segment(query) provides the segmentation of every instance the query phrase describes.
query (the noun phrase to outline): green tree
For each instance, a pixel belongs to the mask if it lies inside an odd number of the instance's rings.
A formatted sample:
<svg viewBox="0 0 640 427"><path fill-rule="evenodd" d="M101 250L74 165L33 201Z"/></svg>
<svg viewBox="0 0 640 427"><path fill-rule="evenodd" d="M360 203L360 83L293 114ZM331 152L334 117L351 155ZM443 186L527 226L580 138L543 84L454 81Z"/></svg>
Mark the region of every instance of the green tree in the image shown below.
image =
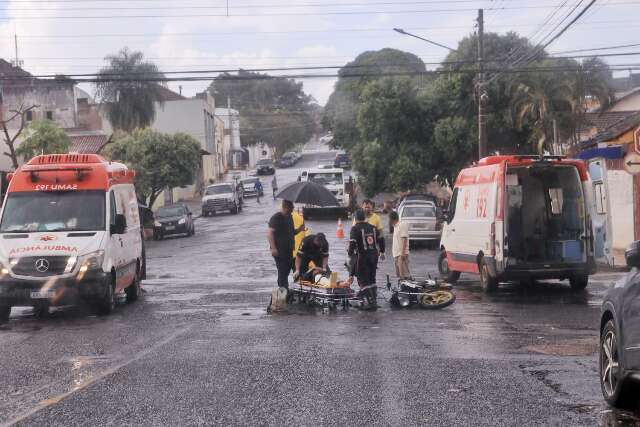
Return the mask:
<svg viewBox="0 0 640 427"><path fill-rule="evenodd" d="M135 129L149 126L155 118L155 102L162 102L161 92L163 88L153 80L164 77L154 63L145 60L142 52L132 51L125 47L115 55L109 55L105 59L109 64L99 71L96 85L96 97L106 105L108 117L112 125L116 129L130 132Z"/></svg>
<svg viewBox="0 0 640 427"><path fill-rule="evenodd" d="M317 124L315 117L319 108L314 99L305 93L302 84L292 79L270 76L266 74L250 72L241 70L238 74L225 73L216 78L209 89L215 98L216 106L225 107L230 99L232 107L240 112L242 141L243 145L253 145L260 142L266 143L276 150L276 155L280 155L297 145L306 143L316 130Z"/></svg>
<svg viewBox="0 0 640 427"><path fill-rule="evenodd" d="M122 161L137 172L136 179L136 188L141 198L146 202L148 206L152 206L163 190L193 184L199 167L201 163L201 147L197 140L189 135L181 133L170 135L161 133L148 129L139 129L116 140L108 149L108 155L114 160Z"/></svg>
<svg viewBox="0 0 640 427"><path fill-rule="evenodd" d="M402 74L424 73L426 69L425 65L421 59L413 54L394 49L386 48L381 50L365 52L339 70L339 76L332 93L325 107L322 122L325 128L332 131L334 136L333 145L342 148L349 150L361 142L360 133L356 125L356 121L361 103L361 96L366 86L371 82L381 79L381 74L398 74L397 78L410 78ZM420 84L426 84L430 79L422 75L411 78Z"/></svg>
<svg viewBox="0 0 640 427"><path fill-rule="evenodd" d="M25 159L29 159L37 155L44 154L52 154L67 153L70 145L70 140L67 134L54 122L49 120L33 121L26 129L26 137L22 143L16 148L16 154L23 157Z"/></svg>

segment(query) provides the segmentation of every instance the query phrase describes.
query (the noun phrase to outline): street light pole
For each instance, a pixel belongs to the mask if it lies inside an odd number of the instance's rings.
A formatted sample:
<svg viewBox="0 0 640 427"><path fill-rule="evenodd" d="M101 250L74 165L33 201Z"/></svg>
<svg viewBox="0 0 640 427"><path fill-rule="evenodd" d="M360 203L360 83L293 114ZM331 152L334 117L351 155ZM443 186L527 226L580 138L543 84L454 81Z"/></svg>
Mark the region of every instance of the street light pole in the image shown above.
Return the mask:
<svg viewBox="0 0 640 427"><path fill-rule="evenodd" d="M401 34L410 36L421 40L439 47L441 47L448 50L452 52L456 52L456 50L447 46L433 41L417 35L407 32L404 30L400 28L393 28L393 30Z"/></svg>
<svg viewBox="0 0 640 427"><path fill-rule="evenodd" d="M483 9L478 9L478 76L477 80L478 112L478 147L479 159L481 159L487 155L487 144L486 125L485 102L487 97L484 86L484 69L483 65L484 47L484 28Z"/></svg>

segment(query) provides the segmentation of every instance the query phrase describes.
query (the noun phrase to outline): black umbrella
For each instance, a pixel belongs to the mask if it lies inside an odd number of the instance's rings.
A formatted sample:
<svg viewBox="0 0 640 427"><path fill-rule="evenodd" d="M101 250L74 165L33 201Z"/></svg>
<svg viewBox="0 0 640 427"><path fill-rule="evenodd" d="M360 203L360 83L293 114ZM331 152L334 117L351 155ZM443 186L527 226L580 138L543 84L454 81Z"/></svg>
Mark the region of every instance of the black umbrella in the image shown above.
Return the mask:
<svg viewBox="0 0 640 427"><path fill-rule="evenodd" d="M339 206L339 202L333 194L329 190L322 186L312 182L294 182L285 186L277 195L276 197L284 200L288 200L292 202L324 207L329 206Z"/></svg>

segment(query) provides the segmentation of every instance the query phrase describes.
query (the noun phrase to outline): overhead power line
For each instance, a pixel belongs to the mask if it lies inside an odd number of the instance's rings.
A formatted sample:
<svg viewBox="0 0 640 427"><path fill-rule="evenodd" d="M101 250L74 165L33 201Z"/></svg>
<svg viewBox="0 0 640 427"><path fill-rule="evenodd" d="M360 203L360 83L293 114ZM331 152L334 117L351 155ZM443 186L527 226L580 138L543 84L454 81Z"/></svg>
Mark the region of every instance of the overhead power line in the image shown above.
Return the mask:
<svg viewBox="0 0 640 427"><path fill-rule="evenodd" d="M394 9L386 10L367 10L333 11L285 12L251 13L217 14L200 13L196 14L129 14L108 15L104 14L98 15L60 15L38 16L16 16L0 18L1 21L20 20L83 19L135 19L158 18L169 18L173 19L182 18L234 17L262 17L285 16L326 16L391 14L395 15L408 14L443 13L450 13L471 12L477 10L472 8L445 8L441 9L432 9L398 10ZM506 10L516 10L546 9L558 6L530 6L505 7ZM631 0L607 3L607 6L639 4L638 0ZM487 12L494 9L486 8ZM73 11L70 8L65 10Z"/></svg>

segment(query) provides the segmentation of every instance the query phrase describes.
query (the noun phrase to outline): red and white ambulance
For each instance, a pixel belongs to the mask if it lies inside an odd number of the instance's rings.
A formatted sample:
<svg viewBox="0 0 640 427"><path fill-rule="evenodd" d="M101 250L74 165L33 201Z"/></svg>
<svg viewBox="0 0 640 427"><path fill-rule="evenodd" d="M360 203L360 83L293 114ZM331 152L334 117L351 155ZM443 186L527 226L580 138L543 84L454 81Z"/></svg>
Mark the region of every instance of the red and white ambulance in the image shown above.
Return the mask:
<svg viewBox="0 0 640 427"><path fill-rule="evenodd" d="M76 154L55 154L35 157L20 168L11 176L0 219L0 320L7 320L12 306L33 306L38 314L43 314L53 305L64 305L87 301L105 315L114 310L117 294L125 292L128 301L136 300L140 291L139 283L144 264L140 221L134 182L135 173L122 164L107 161L98 155Z"/></svg>
<svg viewBox="0 0 640 427"><path fill-rule="evenodd" d="M572 289L581 290L587 286L589 275L595 272L596 262L611 263L611 230L606 182L606 165L604 159L595 159L588 162L558 157L522 156L493 156L482 159L474 165L461 171L457 178L442 233L439 269L442 276L451 282L457 281L461 273L474 273L480 275L482 287L486 292L495 289L500 281L520 280L530 282L536 279L569 279Z"/></svg>

